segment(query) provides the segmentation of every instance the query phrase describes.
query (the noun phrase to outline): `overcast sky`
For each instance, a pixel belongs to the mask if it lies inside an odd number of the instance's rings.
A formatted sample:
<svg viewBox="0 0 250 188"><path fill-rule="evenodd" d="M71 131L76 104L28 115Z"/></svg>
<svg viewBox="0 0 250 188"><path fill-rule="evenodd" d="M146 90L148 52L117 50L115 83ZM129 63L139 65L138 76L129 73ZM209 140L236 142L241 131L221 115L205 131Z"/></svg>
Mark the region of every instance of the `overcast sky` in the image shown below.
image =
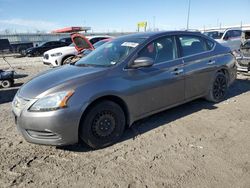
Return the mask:
<svg viewBox="0 0 250 188"><path fill-rule="evenodd" d="M33 32L39 30L48 32L55 29L72 26L90 26L94 32L120 31L136 31L137 22L143 21L147 21L150 28L156 27L161 30L182 29L186 27L188 7L188 0L76 0L72 1L66 0L0 0L0 31L9 30L19 32ZM197 29L222 25L240 25L241 21L244 24L250 24L250 18L249 14L250 6L250 0L191 0L190 23L190 28Z"/></svg>

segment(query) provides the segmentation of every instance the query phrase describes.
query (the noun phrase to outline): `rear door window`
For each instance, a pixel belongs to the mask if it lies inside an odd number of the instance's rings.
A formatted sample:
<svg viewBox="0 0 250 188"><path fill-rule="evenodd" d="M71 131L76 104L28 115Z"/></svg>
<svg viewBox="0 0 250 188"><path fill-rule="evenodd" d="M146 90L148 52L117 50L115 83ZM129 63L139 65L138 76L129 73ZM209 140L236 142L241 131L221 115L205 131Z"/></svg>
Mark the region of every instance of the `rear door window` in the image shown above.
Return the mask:
<svg viewBox="0 0 250 188"><path fill-rule="evenodd" d="M213 41L209 40L206 39L205 42L206 40L207 48L208 50L212 50L215 44Z"/></svg>
<svg viewBox="0 0 250 188"><path fill-rule="evenodd" d="M188 56L198 54L207 51L208 49L209 51L208 46L204 40L200 37L196 36L192 36L188 35L187 36L183 35L184 36L179 36L179 39L181 47L181 52L182 56Z"/></svg>

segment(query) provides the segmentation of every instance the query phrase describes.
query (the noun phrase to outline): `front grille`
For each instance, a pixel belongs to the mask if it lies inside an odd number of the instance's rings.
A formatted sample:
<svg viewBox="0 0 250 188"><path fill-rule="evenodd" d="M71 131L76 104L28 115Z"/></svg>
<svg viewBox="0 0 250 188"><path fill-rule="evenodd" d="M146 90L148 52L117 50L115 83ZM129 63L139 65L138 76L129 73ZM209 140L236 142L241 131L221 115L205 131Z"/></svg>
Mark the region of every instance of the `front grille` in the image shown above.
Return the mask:
<svg viewBox="0 0 250 188"><path fill-rule="evenodd" d="M250 57L250 52L246 53L242 53L244 57Z"/></svg>
<svg viewBox="0 0 250 188"><path fill-rule="evenodd" d="M250 49L242 49L240 50L243 56L246 57L250 57Z"/></svg>
<svg viewBox="0 0 250 188"><path fill-rule="evenodd" d="M48 59L47 60L49 59L49 55L48 54L44 54L44 59Z"/></svg>
<svg viewBox="0 0 250 188"><path fill-rule="evenodd" d="M243 67L250 67L250 60L246 61L248 60L238 60L238 64Z"/></svg>

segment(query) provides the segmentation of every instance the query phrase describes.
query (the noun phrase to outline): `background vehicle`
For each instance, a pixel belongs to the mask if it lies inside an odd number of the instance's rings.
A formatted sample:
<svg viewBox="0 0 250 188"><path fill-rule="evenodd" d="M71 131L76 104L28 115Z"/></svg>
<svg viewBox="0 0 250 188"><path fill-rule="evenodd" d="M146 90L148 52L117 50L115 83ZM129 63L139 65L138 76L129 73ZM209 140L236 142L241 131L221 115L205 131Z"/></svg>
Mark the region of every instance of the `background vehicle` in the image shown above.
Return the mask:
<svg viewBox="0 0 250 188"><path fill-rule="evenodd" d="M250 31L248 30L242 32L241 43L240 49L237 53L236 51L237 67L237 69L240 71L242 71L246 72L250 71Z"/></svg>
<svg viewBox="0 0 250 188"><path fill-rule="evenodd" d="M87 55L91 53L91 52L107 42L111 41L113 39L111 38L107 38L109 39L105 39L95 43L93 46L93 48L87 49L85 49L79 52L78 53L76 56L72 56L67 58L64 62L66 62L63 64L75 63L82 58L82 57Z"/></svg>
<svg viewBox="0 0 250 188"><path fill-rule="evenodd" d="M67 37L65 38L61 38L59 41L67 43L69 46L72 42L71 37Z"/></svg>
<svg viewBox="0 0 250 188"><path fill-rule="evenodd" d="M204 32L204 34L214 39L221 44L225 46L230 48L233 52L233 50L238 50L240 49L241 41L241 36L242 30L240 29L229 29L225 30L216 30Z"/></svg>
<svg viewBox="0 0 250 188"><path fill-rule="evenodd" d="M69 46L58 48L56 48L52 50L46 51L43 56L43 60L44 64L49 65L55 66L59 66L64 64L70 59L76 56L80 51L77 50L74 43L73 43ZM104 39L111 38L110 36L105 36L107 35L101 36L88 36L84 37L82 34L84 41L86 37L88 40L92 45L99 41ZM91 46L87 48L93 48ZM72 43L72 38L71 41Z"/></svg>
<svg viewBox="0 0 250 188"><path fill-rule="evenodd" d="M4 70L0 69L0 85L4 88L8 88L13 86L15 81L15 79L24 78L22 77L26 77L29 75L23 74L17 74L11 66L7 61L4 56L2 56L3 60L9 65L12 70Z"/></svg>
<svg viewBox="0 0 250 188"><path fill-rule="evenodd" d="M52 49L60 47L67 46L68 44L64 42L58 41L51 41L43 43L40 45L35 47L29 48L25 51L25 55L28 56L39 56L43 54L44 52L49 50Z"/></svg>
<svg viewBox="0 0 250 188"><path fill-rule="evenodd" d="M21 87L15 96L12 107L18 128L26 140L34 143L54 145L63 145L76 143L80 138L92 148L101 148L115 143L121 136L126 126L130 126L137 120L153 114L198 98L203 97L212 102L221 102L226 96L227 90L236 78L235 58L231 53L230 49L201 34L183 31L170 32L142 33L117 38L101 46L75 64L63 66L38 76Z"/></svg>
<svg viewBox="0 0 250 188"><path fill-rule="evenodd" d="M0 39L0 55L2 53L6 53L11 51L11 47L8 39Z"/></svg>

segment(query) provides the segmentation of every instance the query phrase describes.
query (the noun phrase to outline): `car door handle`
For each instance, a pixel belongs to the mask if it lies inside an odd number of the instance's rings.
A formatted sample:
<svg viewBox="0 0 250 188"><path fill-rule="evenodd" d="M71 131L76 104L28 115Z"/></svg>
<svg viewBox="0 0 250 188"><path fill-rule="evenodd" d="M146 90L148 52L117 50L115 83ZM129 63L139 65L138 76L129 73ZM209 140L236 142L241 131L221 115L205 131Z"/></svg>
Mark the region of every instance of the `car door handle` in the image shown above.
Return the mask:
<svg viewBox="0 0 250 188"><path fill-rule="evenodd" d="M216 63L215 60L208 60L210 61L206 64L211 65L212 65Z"/></svg>
<svg viewBox="0 0 250 188"><path fill-rule="evenodd" d="M184 72L184 69L180 69L176 68L177 69L173 69L175 70L170 73L177 75L178 75Z"/></svg>

